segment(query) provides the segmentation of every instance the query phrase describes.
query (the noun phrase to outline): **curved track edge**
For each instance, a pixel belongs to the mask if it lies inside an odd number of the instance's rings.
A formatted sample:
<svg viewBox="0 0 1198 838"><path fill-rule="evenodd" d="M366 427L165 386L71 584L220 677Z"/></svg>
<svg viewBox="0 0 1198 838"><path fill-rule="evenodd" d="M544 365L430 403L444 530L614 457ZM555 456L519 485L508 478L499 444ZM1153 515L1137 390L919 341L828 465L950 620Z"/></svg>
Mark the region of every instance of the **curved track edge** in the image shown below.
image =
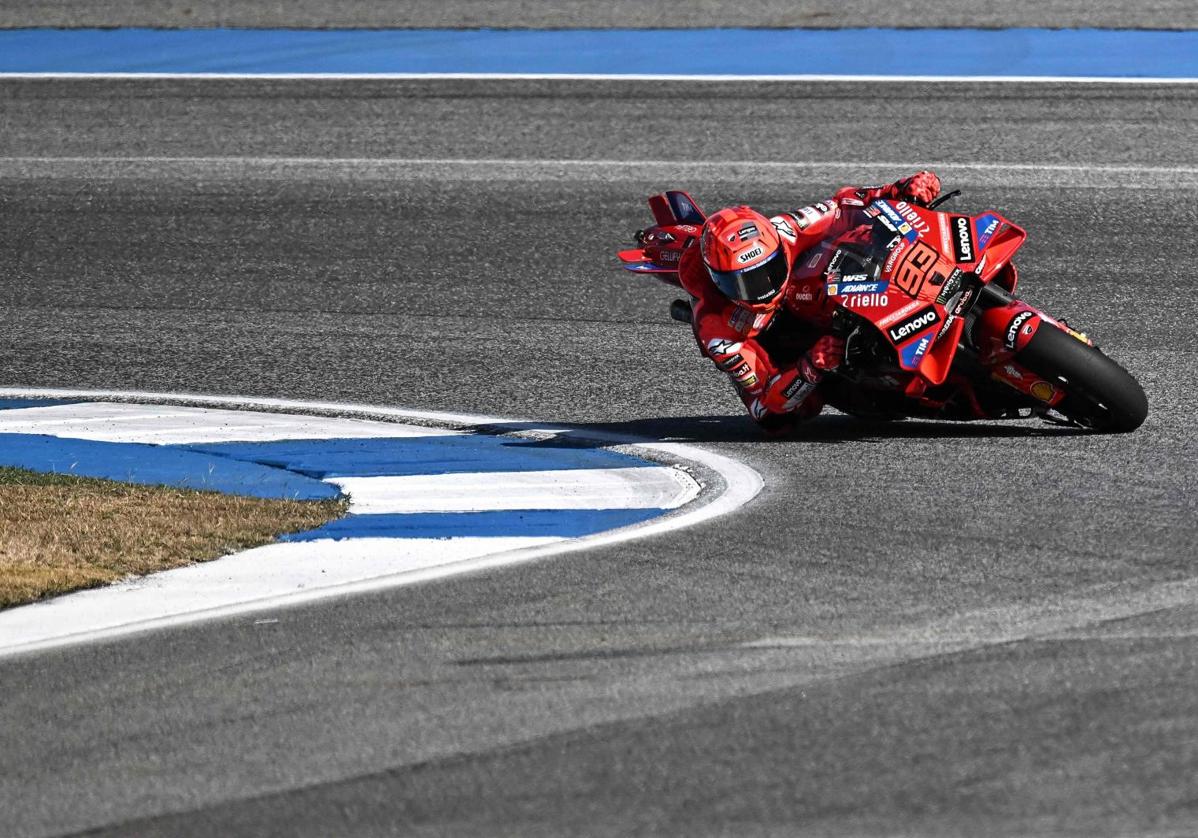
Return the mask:
<svg viewBox="0 0 1198 838"><path fill-rule="evenodd" d="M415 584L514 565L672 532L732 513L755 498L764 486L762 478L754 469L728 457L690 445L591 430L583 426L531 422L484 415L419 410L364 404L237 396L73 389L0 387L0 398L79 398L140 403L147 402L278 412L283 411L344 417L382 419L486 433L543 436L567 435L570 440L626 450L646 459L686 469L701 487L698 497L674 511L638 524L554 543L499 552L460 561L311 590L302 590L223 606L23 644L17 642L0 649L0 658L52 648L107 640L153 630Z"/></svg>

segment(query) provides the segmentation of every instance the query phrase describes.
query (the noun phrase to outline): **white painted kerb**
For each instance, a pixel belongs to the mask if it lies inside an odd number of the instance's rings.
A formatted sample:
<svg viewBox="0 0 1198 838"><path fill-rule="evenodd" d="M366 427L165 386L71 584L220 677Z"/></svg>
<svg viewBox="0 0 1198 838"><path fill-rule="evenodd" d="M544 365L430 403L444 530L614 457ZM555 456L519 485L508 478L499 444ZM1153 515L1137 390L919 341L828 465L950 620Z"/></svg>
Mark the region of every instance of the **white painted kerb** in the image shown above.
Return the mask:
<svg viewBox="0 0 1198 838"><path fill-rule="evenodd" d="M493 472L474 474L442 474L393 477L334 477L326 481L338 485L351 499L351 513L363 514L477 511L479 498L486 498L489 510L632 508L677 508L697 497L700 491L698 484L685 473L673 468L645 467L555 471Z"/></svg>
<svg viewBox="0 0 1198 838"><path fill-rule="evenodd" d="M136 632L418 583L666 533L732 512L755 497L764 485L756 471L727 457L689 445L648 441L642 438L586 432L588 438L682 464L690 462L717 475L723 486L700 486L678 467L658 468L646 485L645 507L678 508L677 512L640 524L579 538L361 539L281 543L119 585L74 594L0 613L0 656L123 636ZM163 431L162 442L241 440L251 425L259 430L258 439L293 438L312 422L330 436L344 434L342 423L352 423L365 436L398 436L404 432L393 420L437 424L435 430L409 424L411 434L446 433L445 426L502 425L508 430L533 429L568 431L578 437L580 429L504 420L496 417L416 411L381 406L196 395L44 389L0 388L0 398L120 398L156 402L157 406L111 404L97 427L89 428L60 410L55 430L36 422L30 431L120 441L143 441L151 427L134 428L152 411L191 426L189 438L178 429ZM416 493L399 489L390 477L376 484L361 483L362 502L380 510L392 503L400 511L416 509ZM261 414L224 410L226 423L203 431L198 412L185 404L216 408L302 411L327 415L260 418ZM532 473L523 489L531 498L547 494L544 475ZM27 408L14 411L0 431L23 426L20 411L39 410L49 420L57 408ZM600 480L630 481L637 478L602 474ZM328 417L329 413L361 415L363 419ZM581 508L588 490L580 488L577 508ZM443 504L467 503L462 495Z"/></svg>

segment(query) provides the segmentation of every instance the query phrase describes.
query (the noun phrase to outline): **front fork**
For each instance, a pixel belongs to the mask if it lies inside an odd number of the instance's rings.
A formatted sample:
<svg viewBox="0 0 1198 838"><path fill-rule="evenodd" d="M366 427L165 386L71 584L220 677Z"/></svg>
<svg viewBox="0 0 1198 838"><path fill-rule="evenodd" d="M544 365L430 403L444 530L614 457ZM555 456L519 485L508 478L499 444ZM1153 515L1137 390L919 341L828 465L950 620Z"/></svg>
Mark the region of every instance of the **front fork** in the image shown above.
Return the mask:
<svg viewBox="0 0 1198 838"><path fill-rule="evenodd" d="M1040 328L1059 328L1088 344L1094 345L1087 337L1029 305L996 285L990 284L981 287L978 303L975 309L976 317L967 334L980 362L990 373L991 377L1051 408L1060 403L1066 396L1065 391L1020 364L1018 360L1019 353L1028 345Z"/></svg>

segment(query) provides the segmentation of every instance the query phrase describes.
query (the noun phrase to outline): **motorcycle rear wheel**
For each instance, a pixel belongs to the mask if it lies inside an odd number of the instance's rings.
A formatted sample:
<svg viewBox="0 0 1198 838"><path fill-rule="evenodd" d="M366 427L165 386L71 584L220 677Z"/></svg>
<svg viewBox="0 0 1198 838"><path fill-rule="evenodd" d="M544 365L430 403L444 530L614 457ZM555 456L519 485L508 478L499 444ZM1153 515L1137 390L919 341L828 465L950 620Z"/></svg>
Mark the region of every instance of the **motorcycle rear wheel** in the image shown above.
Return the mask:
<svg viewBox="0 0 1198 838"><path fill-rule="evenodd" d="M1091 346L1049 323L1045 322L1018 356L1019 363L1064 391L1067 395L1054 409L1076 423L1103 432L1123 433L1133 431L1141 425L1147 416L1148 407L1146 395L1134 377L1095 347Z"/></svg>

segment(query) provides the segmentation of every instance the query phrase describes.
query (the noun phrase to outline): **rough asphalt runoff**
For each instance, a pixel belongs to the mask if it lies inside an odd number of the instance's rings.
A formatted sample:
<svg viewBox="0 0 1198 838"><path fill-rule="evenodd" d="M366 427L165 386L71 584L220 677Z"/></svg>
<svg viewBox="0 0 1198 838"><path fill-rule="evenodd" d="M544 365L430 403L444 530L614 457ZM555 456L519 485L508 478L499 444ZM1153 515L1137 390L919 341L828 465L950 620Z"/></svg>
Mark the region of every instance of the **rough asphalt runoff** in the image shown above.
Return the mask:
<svg viewBox="0 0 1198 838"><path fill-rule="evenodd" d="M764 494L736 515L675 534L527 566L0 662L0 808L4 834L551 835L1190 835L1198 831L1198 580L1196 572L1194 265L1198 263L1198 91L1192 86L845 84L815 86L536 82L0 81L0 228L0 384L174 390L368 402L580 423L699 443L753 465L768 481ZM667 315L668 288L618 270L613 252L648 221L645 195L682 186L708 207L746 199L767 210L800 205L889 162L1118 166L1106 174L1074 168L953 170L961 209L999 208L1031 232L1021 258L1023 295L1086 330L1146 385L1152 413L1134 435L1097 437L1034 423L869 425L827 415L796 440L762 441L727 386ZM654 166L593 168L551 160L695 160L684 180ZM770 173L719 162L750 159L861 164ZM410 165L355 162L346 158L424 158L449 162ZM512 165L453 163L458 158L532 161ZM179 157L119 164L93 158Z"/></svg>

